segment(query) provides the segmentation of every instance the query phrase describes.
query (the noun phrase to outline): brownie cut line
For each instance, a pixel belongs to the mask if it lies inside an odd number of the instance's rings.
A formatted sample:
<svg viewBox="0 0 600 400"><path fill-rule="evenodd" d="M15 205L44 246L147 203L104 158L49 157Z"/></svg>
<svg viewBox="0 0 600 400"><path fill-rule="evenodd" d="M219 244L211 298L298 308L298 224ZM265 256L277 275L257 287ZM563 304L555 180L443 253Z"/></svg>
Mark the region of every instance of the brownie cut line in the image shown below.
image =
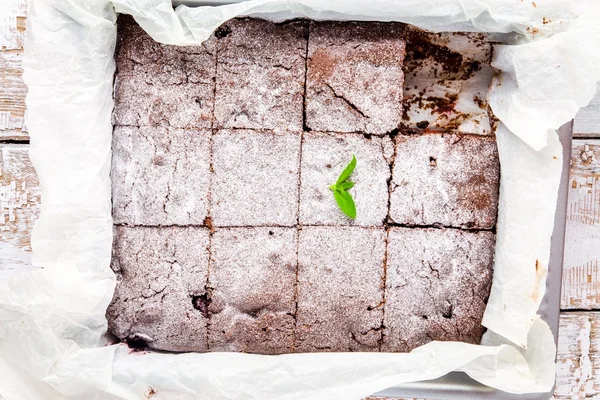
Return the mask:
<svg viewBox="0 0 600 400"><path fill-rule="evenodd" d="M404 125L405 53L410 51L413 66L418 49L407 49L407 28L400 23L290 21L283 24L248 18L229 21L202 45L181 47L160 44L152 40L131 18L120 16L118 22L113 147L111 171L114 238L111 266L117 278L115 293L106 315L110 332L131 345L172 352L239 352L265 354L362 351L406 352L433 340L479 343L484 329L481 322L491 287L500 171L494 135L457 133L451 130L409 129ZM357 219L349 219L340 212L329 188L354 155L358 158L350 193L356 202ZM418 93L418 80L410 78L411 97ZM427 110L418 110L413 101L410 115L423 115Z"/></svg>

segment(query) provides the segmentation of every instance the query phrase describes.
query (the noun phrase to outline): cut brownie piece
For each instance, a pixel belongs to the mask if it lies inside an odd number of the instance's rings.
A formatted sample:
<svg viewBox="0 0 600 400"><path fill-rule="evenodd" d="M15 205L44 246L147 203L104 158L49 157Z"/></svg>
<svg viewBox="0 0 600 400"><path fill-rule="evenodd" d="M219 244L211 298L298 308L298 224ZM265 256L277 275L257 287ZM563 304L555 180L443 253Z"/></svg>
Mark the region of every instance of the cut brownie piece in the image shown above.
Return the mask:
<svg viewBox="0 0 600 400"><path fill-rule="evenodd" d="M298 22L283 24L276 24L263 20L231 20L218 30L218 51L217 80L215 106L215 119L218 128L284 129L294 131L302 131L302 103L304 94L306 39L304 34L306 23Z"/></svg>
<svg viewBox="0 0 600 400"><path fill-rule="evenodd" d="M112 172L112 184L113 216L115 223L133 225L201 225L207 215L210 174L209 152L210 148L210 131L185 130L162 127L115 127L113 135Z"/></svg>
<svg viewBox="0 0 600 400"><path fill-rule="evenodd" d="M299 234L297 316L295 352L344 351L378 351L382 333L384 265L385 245L385 229L354 227L304 227Z"/></svg>
<svg viewBox="0 0 600 400"><path fill-rule="evenodd" d="M113 300L107 311L110 331L121 339L142 341L152 348L171 351L207 351L207 320L201 311L194 309L193 298L205 296L205 289L208 273L208 230L203 228L175 228L115 227L112 268L117 275L117 285Z"/></svg>
<svg viewBox="0 0 600 400"><path fill-rule="evenodd" d="M396 156L394 165L390 215L393 222L400 224L415 225L437 225L484 229L492 228L495 224L498 204L499 172L499 163L495 138L464 135L426 133L421 135L399 135L397 139Z"/></svg>
<svg viewBox="0 0 600 400"><path fill-rule="evenodd" d="M304 134L302 156L300 208L300 223L306 225L346 225L353 224L365 226L382 226L388 212L388 180L391 174L389 163L393 155L393 143L389 137L373 137L366 138L361 134L336 135L310 132ZM357 158L357 165L350 179L356 184L350 191L356 203L357 215L355 220L348 219L339 209L331 191L328 187L335 182L342 171L351 160L353 153Z"/></svg>
<svg viewBox="0 0 600 400"><path fill-rule="evenodd" d="M386 282L385 330L382 351L399 352L409 351L432 340L448 340L479 343L483 332L481 322L491 286L495 237L492 232L470 232L453 229L427 229L393 228L389 231Z"/></svg>
<svg viewBox="0 0 600 400"><path fill-rule="evenodd" d="M277 225L292 226L297 224L300 133L279 133L268 131L224 130L216 133L213 139L213 167L214 171L212 195L213 202L212 215L214 226L246 226Z"/></svg>
<svg viewBox="0 0 600 400"><path fill-rule="evenodd" d="M209 351L234 351L250 353L277 354L292 352L295 304L297 232L295 228L234 228L232 229L217 229L213 236L212 243L210 278L211 295L209 333Z"/></svg>
<svg viewBox="0 0 600 400"><path fill-rule="evenodd" d="M175 46L163 45L155 41L138 26L132 18L121 16L119 20L118 38L116 55L117 71L115 86L115 109L112 120L115 125L155 125L166 124L172 127L187 128L210 128L212 124L212 112L214 100L215 54L215 38L210 39L199 46Z"/></svg>
<svg viewBox="0 0 600 400"><path fill-rule="evenodd" d="M404 75L402 69L405 50L405 43L403 39L403 24L394 23L336 22L316 22L311 25L308 50L306 121L308 128L319 131L352 132L363 132L377 134L384 134L398 128L402 118L402 103Z"/></svg>

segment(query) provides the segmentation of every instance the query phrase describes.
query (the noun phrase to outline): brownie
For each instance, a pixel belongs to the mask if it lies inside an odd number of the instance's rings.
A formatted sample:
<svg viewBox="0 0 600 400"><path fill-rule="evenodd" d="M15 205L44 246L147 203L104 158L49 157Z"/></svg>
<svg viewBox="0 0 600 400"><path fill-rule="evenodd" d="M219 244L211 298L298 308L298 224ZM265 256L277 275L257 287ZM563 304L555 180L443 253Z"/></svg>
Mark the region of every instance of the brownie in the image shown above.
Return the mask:
<svg viewBox="0 0 600 400"><path fill-rule="evenodd" d="M293 226L297 223L300 138L298 133L266 131L236 130L220 130L213 136L212 221L217 226L244 226L277 225Z"/></svg>
<svg viewBox="0 0 600 400"><path fill-rule="evenodd" d="M283 129L291 131L301 131L303 116L302 104L304 92L306 44L305 31L307 23L299 22L278 24L256 19L231 20L217 31L218 42L217 79L215 106L214 111L217 127L224 128Z"/></svg>
<svg viewBox="0 0 600 400"><path fill-rule="evenodd" d="M388 239L385 298L384 335L381 350L391 352L406 352L433 340L444 341L459 341L478 344L483 332L482 320L492 281L495 235L491 232L470 232L453 229L435 229L391 228Z"/></svg>
<svg viewBox="0 0 600 400"><path fill-rule="evenodd" d="M405 48L402 24L392 23L319 22L311 23L308 47L308 61L306 91L306 124L309 129L320 131L343 132L362 132L374 134L384 134L399 128L402 117L402 102L404 74L402 70Z"/></svg>
<svg viewBox="0 0 600 400"><path fill-rule="evenodd" d="M348 351L378 351L382 337L382 325L384 298L384 286L385 230L381 228L337 227L305 227L300 231L298 255L298 284L295 347L295 352Z"/></svg>
<svg viewBox="0 0 600 400"><path fill-rule="evenodd" d="M212 239L210 277L211 296L209 328L209 351L234 351L252 353L275 354L288 353L292 351L294 326L297 249L296 239L297 235L296 228L227 228L216 230Z"/></svg>
<svg viewBox="0 0 600 400"><path fill-rule="evenodd" d="M408 351L432 340L456 340L478 344L483 331L481 320L491 285L499 179L498 157L494 137L453 133L402 124L406 27L397 23L293 21L279 24L253 19L229 20L202 46L179 47L157 44L130 19L119 18L112 168L114 239L112 267L117 277L117 287L107 315L111 332L131 346L170 351L217 351L268 354L337 351ZM356 204L356 220L343 215L329 189L355 154L358 164L349 179L356 184L349 191ZM466 57L449 77L458 82L471 59ZM429 112L411 102L410 116ZM417 62L420 46L409 51L411 66ZM478 85L483 83L484 73L473 73ZM470 124L482 115L478 108ZM437 54L451 57L454 50ZM455 36L448 46L461 42Z"/></svg>
<svg viewBox="0 0 600 400"><path fill-rule="evenodd" d="M380 137L374 136L367 138L360 134L350 134L340 135L310 132L304 135L302 154L300 208L300 223L308 225L344 225L383 226L388 213L388 180L391 175L390 164L394 152L393 141L388 137ZM355 220L349 219L340 211L331 191L328 187L335 182L340 174L351 160L354 154L357 159L357 165L350 179L356 184L350 191L356 203L357 215Z"/></svg>
<svg viewBox="0 0 600 400"><path fill-rule="evenodd" d="M131 225L201 225L208 213L208 202L210 162L210 131L202 130L188 130L165 127L117 127L113 131L112 168L111 174L112 186L113 216L115 223Z"/></svg>
<svg viewBox="0 0 600 400"><path fill-rule="evenodd" d="M495 138L467 135L426 133L418 135L399 135L396 139L396 154L393 173L390 209L390 216L394 223L406 225L436 225L469 228L490 229L495 225L498 203L499 177L499 162Z"/></svg>
<svg viewBox="0 0 600 400"><path fill-rule="evenodd" d="M147 345L156 349L172 351L198 351L202 352L207 350L207 319L203 313L194 307L194 300L206 295L206 283L208 275L208 254L209 234L206 228L176 227L115 227L114 238L112 267L117 276L117 284L113 300L106 312L110 331L119 338Z"/></svg>
<svg viewBox="0 0 600 400"><path fill-rule="evenodd" d="M112 122L116 125L166 125L179 128L210 128L212 124L212 114L214 99L216 51L214 38L205 42L199 46L177 46L163 45L156 42L141 29L131 17L119 16L119 24L116 56L117 70L114 92L115 106Z"/></svg>

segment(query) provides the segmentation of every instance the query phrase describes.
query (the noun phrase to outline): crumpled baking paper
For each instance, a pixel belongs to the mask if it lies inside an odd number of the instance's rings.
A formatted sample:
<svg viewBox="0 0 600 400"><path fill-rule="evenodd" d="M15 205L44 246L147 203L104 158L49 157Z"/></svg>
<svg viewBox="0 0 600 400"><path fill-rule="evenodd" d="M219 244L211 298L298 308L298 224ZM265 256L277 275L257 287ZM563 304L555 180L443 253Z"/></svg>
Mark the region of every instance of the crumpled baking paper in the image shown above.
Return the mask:
<svg viewBox="0 0 600 400"><path fill-rule="evenodd" d="M295 0L254 0L230 6L173 9L169 0L34 0L28 15L24 64L32 160L40 178L43 203L32 237L33 265L39 268L0 276L0 396L11 399L313 399L357 399L399 383L436 378L456 369L487 385L513 393L550 391L554 381L554 342L549 326L536 315L544 291L557 191L561 173L562 151L555 131L592 98L600 72L600 47L599 6L591 1L540 0L536 2L509 0ZM366 353L297 354L274 356L222 353L195 354L131 353L125 345L107 345L103 335L106 330L105 310L111 299L116 279L110 267L112 233L110 177L111 122L116 12L130 13L153 38L164 43L187 45L201 43L220 23L239 15L252 15L277 20L303 16L315 19L401 21L434 31L483 31L499 33L507 45L496 46L494 65L501 72L490 91L489 102L501 121L496 132L501 163L501 185L494 282L483 324L489 328L481 345L435 341L406 354Z"/></svg>

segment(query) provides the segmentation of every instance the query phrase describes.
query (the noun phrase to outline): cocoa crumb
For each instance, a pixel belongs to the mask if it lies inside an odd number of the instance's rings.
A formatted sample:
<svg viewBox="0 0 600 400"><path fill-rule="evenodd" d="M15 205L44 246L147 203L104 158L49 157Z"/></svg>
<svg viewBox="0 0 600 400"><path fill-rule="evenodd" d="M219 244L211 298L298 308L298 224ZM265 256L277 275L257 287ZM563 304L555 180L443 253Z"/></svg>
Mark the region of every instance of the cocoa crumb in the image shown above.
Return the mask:
<svg viewBox="0 0 600 400"><path fill-rule="evenodd" d="M221 26L215 30L214 34L217 39L221 39L226 37L233 32L232 31L227 25L223 25Z"/></svg>
<svg viewBox="0 0 600 400"><path fill-rule="evenodd" d="M209 311L209 307L212 302L213 301L209 298L207 293L204 294L199 296L192 296L192 302L193 306L196 310L200 311L204 318L209 318L210 316Z"/></svg>
<svg viewBox="0 0 600 400"><path fill-rule="evenodd" d="M214 228L212 218L209 216L205 217L205 218L203 222L203 225L207 227L211 232L211 233L214 232Z"/></svg>
<svg viewBox="0 0 600 400"><path fill-rule="evenodd" d="M152 398L154 396L158 393L153 387L149 387L148 390L148 391L145 397L148 399Z"/></svg>
<svg viewBox="0 0 600 400"><path fill-rule="evenodd" d="M425 129L429 126L429 122L427 121L421 121L416 124L417 128L421 129Z"/></svg>

